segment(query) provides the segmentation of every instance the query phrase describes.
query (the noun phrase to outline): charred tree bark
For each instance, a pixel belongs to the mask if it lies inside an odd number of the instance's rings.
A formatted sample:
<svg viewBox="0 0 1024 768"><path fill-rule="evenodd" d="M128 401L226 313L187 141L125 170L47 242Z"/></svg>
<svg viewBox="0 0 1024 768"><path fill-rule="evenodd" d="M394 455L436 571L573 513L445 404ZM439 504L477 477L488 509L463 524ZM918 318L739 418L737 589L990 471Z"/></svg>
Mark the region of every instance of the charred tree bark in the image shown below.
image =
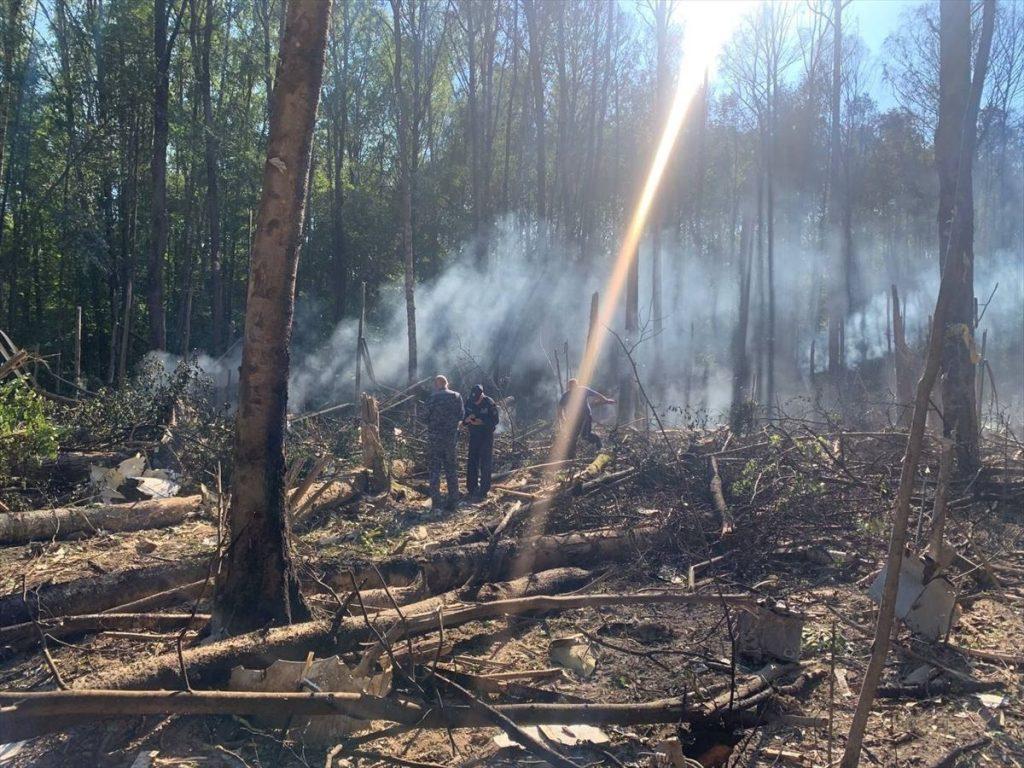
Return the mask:
<svg viewBox="0 0 1024 768"><path fill-rule="evenodd" d="M944 348L941 384L944 435L955 436L957 469L961 473L972 472L979 464L978 425L976 405L974 325L974 213L972 169L977 139L977 117L991 47L995 9L994 0L984 2L982 25L972 80L971 62L972 42L970 4L944 0L940 8L939 118L935 135L935 152L939 181L938 227L941 273L951 284L950 304L942 330Z"/></svg>
<svg viewBox="0 0 1024 768"><path fill-rule="evenodd" d="M305 187L310 161L311 143L322 78L330 0L290 0L272 97L267 158L263 174L263 192L252 249L236 429L235 462L229 523L230 541L218 579L213 621L217 627L233 632L273 623L288 623L308 616L290 552L291 531L284 500L284 440L291 329Z"/></svg>

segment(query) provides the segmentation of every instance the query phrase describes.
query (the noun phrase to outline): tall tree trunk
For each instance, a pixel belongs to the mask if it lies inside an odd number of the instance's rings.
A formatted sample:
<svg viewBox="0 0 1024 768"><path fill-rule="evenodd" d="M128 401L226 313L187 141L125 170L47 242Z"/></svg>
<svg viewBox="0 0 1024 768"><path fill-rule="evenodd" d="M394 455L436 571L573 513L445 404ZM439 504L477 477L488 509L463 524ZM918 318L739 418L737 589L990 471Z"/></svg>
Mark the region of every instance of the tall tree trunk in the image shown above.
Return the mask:
<svg viewBox="0 0 1024 768"><path fill-rule="evenodd" d="M150 214L151 220L148 266L147 301L150 325L150 346L161 351L166 348L166 327L163 292L163 264L167 247L169 223L167 208L167 150L169 131L168 113L170 60L174 42L181 19L180 13L168 38L170 9L168 0L154 0L154 49L155 77L153 97L153 132L150 170L151 184Z"/></svg>
<svg viewBox="0 0 1024 768"><path fill-rule="evenodd" d="M7 130L11 102L14 93L13 89L15 62L20 40L22 20L21 15L25 0L4 0L5 22L5 30L2 53L3 60L0 64L3 79L2 90L0 94L0 179L5 179L5 165L7 137Z"/></svg>
<svg viewBox="0 0 1024 768"><path fill-rule="evenodd" d="M830 100L829 171L827 209L828 226L825 243L831 268L827 270L828 360L829 379L832 386L838 386L843 366L843 351L841 347L841 329L847 310L843 288L846 263L842 253L843 243L840 235L842 203L841 138L841 110L842 14L843 0L833 0L832 22L833 28L832 78Z"/></svg>
<svg viewBox="0 0 1024 768"><path fill-rule="evenodd" d="M395 109L397 117L398 159L398 182L399 190L398 201L400 224L400 244L404 268L404 286L406 305L408 344L408 382L411 386L417 379L417 348L415 302L415 263L413 246L412 197L412 143L410 119L410 106L403 82L403 53L401 0L391 0L393 16L394 60L393 69L393 85Z"/></svg>
<svg viewBox="0 0 1024 768"><path fill-rule="evenodd" d="M732 396L730 412L730 425L733 430L742 434L751 426L750 400L750 363L747 351L747 342L750 308L750 294L753 254L752 224L750 215L745 214L742 220L739 253L737 261L738 269L739 300L737 322L732 339L731 350L733 379L732 384Z"/></svg>
<svg viewBox="0 0 1024 768"><path fill-rule="evenodd" d="M529 43L529 64L532 87L536 137L536 211L539 225L543 221L547 212L546 203L546 164L544 79L543 68L543 44L541 26L538 16L537 0L524 0L524 10L526 18Z"/></svg>
<svg viewBox="0 0 1024 768"><path fill-rule="evenodd" d="M634 254L628 270L625 303L625 346L631 350L636 343L639 335L639 301L638 254ZM630 424L636 416L637 404L636 382L632 373L632 368L626 360L619 365L620 374L617 419L618 424Z"/></svg>
<svg viewBox="0 0 1024 768"><path fill-rule="evenodd" d="M215 7L215 0L205 0L205 17L202 35L199 87L201 91L205 133L204 156L207 184L207 214L209 230L209 258L212 328L211 352L215 355L223 351L225 341L224 324L224 305L220 223L220 201L218 175L219 142L213 112L211 93L211 76L210 57Z"/></svg>
<svg viewBox="0 0 1024 768"><path fill-rule="evenodd" d="M230 523L230 543L217 586L214 615L216 627L233 633L273 623L288 623L308 617L290 551L290 526L284 503L284 440L289 364L289 351L306 179L309 171L312 136L322 77L331 0L289 0L271 105L267 158L263 173L263 191L252 250L240 382Z"/></svg>
<svg viewBox="0 0 1024 768"><path fill-rule="evenodd" d="M984 0L982 24L972 81L971 64L972 41L970 4L952 0L943 0L940 7L939 117L935 135L935 152L939 181L938 227L941 271L944 277L948 273L952 288L949 307L943 328L944 349L941 384L944 435L955 437L957 466L959 473L973 472L979 462L974 353L974 217L972 167L976 146L978 109L986 75L994 25L995 0Z"/></svg>
<svg viewBox="0 0 1024 768"><path fill-rule="evenodd" d="M346 315L349 267L345 235L344 204L344 171L347 146L348 110L349 89L348 82L349 54L352 29L349 3L342 3L342 43L340 52L335 52L336 79L335 108L335 117L328 129L328 136L334 138L330 143L333 151L332 176L332 262L334 305L334 319L337 323Z"/></svg>

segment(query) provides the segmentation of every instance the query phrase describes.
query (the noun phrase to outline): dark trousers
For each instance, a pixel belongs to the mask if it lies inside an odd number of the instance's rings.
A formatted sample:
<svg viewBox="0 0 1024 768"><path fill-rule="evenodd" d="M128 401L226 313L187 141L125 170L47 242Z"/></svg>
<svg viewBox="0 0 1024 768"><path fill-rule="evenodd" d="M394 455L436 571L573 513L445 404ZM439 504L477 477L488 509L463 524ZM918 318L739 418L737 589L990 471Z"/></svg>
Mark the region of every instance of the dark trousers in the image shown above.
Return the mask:
<svg viewBox="0 0 1024 768"><path fill-rule="evenodd" d="M485 494L490 490L491 484L494 432L487 428L477 429L472 427L469 432L467 475L466 485L469 494L479 493Z"/></svg>
<svg viewBox="0 0 1024 768"><path fill-rule="evenodd" d="M431 498L434 505L439 506L442 501L440 489L442 469L446 480L448 501L450 505L458 501L459 497L457 471L457 456L456 452L457 434L450 437L438 438L430 437L428 445L428 464Z"/></svg>
<svg viewBox="0 0 1024 768"><path fill-rule="evenodd" d="M575 458L579 437L595 446L596 450L600 450L602 446L602 442L598 435L593 432L593 423L591 414L583 413L573 426L569 445L568 458Z"/></svg>

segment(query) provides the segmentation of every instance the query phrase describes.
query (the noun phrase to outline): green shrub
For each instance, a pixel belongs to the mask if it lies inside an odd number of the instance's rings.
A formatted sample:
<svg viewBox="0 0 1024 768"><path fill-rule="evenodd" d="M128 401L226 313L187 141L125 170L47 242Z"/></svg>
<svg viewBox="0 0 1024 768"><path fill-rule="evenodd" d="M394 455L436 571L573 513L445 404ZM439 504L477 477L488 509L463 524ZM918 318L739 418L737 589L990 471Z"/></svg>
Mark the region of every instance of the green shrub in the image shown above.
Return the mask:
<svg viewBox="0 0 1024 768"><path fill-rule="evenodd" d="M0 477L7 481L18 467L37 465L44 459L56 456L59 440L59 433L50 418L47 402L20 379L14 378L0 385Z"/></svg>

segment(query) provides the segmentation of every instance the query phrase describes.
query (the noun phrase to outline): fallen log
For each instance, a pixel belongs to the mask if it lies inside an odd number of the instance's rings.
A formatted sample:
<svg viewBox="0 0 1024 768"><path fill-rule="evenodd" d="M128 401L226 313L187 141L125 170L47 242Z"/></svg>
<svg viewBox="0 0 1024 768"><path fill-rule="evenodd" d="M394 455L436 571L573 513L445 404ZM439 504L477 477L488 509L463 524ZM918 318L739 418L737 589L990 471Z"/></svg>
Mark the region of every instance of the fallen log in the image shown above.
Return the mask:
<svg viewBox="0 0 1024 768"><path fill-rule="evenodd" d="M488 542L431 551L420 556L398 555L379 561L361 560L332 564L324 578L335 588L342 590L351 588L351 577L368 588L407 587L422 581L422 595L442 593L460 587L479 571L479 581L498 581L519 575L512 572L517 559L527 552L534 557L532 570L539 572L569 566L582 566L628 560L660 539L660 528L642 528L631 531L595 531L539 537L522 542L500 541L491 552ZM150 609L174 597L187 597L196 593L196 582L203 582L207 574L208 561L196 557L182 562L137 568L97 577L93 576L41 587L38 591L39 614L45 617L100 612L115 608L120 612L136 612ZM29 593L30 612L19 592L0 597L0 627L31 621L38 600L34 591Z"/></svg>
<svg viewBox="0 0 1024 768"><path fill-rule="evenodd" d="M394 610L378 612L368 619L362 616L344 618L339 621L319 620L240 635L203 646L184 650L180 657L174 652L148 658L79 678L71 686L78 689L103 688L134 689L182 686L180 670L185 665L191 684L211 687L225 681L230 668L239 664L251 668L267 667L277 659L304 660L311 651L320 657L360 649L364 643L377 641L380 630L369 627L370 620L380 627L401 623L404 638L426 634L437 630L439 619L435 604L425 600L428 610L424 611L418 602L403 608L400 615ZM729 605L756 611L756 601L741 595L709 595L673 592L650 592L637 594L604 594L524 597L485 603L448 606L443 615L444 627L448 629L468 623L506 616L543 613L580 608L613 605L650 605L666 603L684 605Z"/></svg>
<svg viewBox="0 0 1024 768"><path fill-rule="evenodd" d="M379 561L355 560L330 567L324 579L334 587L342 590L351 587L352 578L370 588L382 588L381 577L389 587L406 587L421 581L427 594L437 594L461 586L475 576L481 582L497 581L522 575L514 572L521 559L532 564L530 571L537 572L563 567L582 567L630 560L640 552L664 540L664 529L660 527L643 527L629 530L600 530L534 537L519 541L476 542L462 546L432 550L418 555L396 555Z"/></svg>
<svg viewBox="0 0 1024 768"><path fill-rule="evenodd" d="M94 534L100 531L123 532L166 527L182 523L187 517L202 510L202 496L198 495L148 500L125 504L97 504L78 507L67 507L12 513L0 517L0 545L23 544L33 540L60 539L79 533Z"/></svg>
<svg viewBox="0 0 1024 768"><path fill-rule="evenodd" d="M412 702L345 692L319 693L157 690L139 691L92 690L45 691L41 692L0 691L0 704L4 716L0 720L0 742L16 741L98 718L160 714L197 715L293 715L318 716L342 714L364 720L384 720L427 728L461 728L493 725L492 720L474 708L448 704L442 710ZM627 725L662 723L694 723L727 718L733 713L742 713L743 701L762 700L756 695L767 690L773 680L800 668L795 665L770 665L748 681L712 699L700 702L685 696L640 703L603 704L569 703L515 704L496 705L493 709L518 725L560 724Z"/></svg>
<svg viewBox="0 0 1024 768"><path fill-rule="evenodd" d="M124 613L127 605L165 590L174 589L205 578L208 570L208 560L204 558L191 558L182 561L127 569L108 574L90 576L55 584L45 585L29 592L24 599L20 591L0 597L0 627L31 621L37 615L43 618L76 614L99 613L119 605Z"/></svg>
<svg viewBox="0 0 1024 768"><path fill-rule="evenodd" d="M366 609L378 611L390 609L396 604L401 607L415 603L420 612L451 604L473 601L484 602L543 594L559 594L581 587L594 577L590 571L577 568L556 568L505 582L484 584L478 588L464 587L433 596L425 592L421 583L410 587L366 590L360 593L362 604Z"/></svg>
<svg viewBox="0 0 1024 768"><path fill-rule="evenodd" d="M49 638L62 639L82 635L111 631L133 631L137 630L170 631L185 628L201 628L210 618L205 614L169 613L100 613L66 616L38 622L40 630ZM39 642L39 634L33 621L0 628L0 647L19 649L34 647Z"/></svg>

